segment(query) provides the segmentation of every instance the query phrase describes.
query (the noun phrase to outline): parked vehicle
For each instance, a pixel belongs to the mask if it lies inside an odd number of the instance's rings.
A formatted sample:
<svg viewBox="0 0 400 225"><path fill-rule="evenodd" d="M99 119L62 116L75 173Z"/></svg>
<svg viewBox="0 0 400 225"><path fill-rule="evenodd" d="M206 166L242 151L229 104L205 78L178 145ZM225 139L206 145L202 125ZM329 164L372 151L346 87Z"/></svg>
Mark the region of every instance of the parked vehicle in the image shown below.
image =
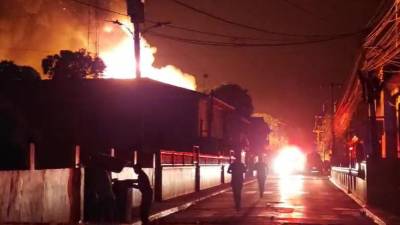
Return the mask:
<svg viewBox="0 0 400 225"><path fill-rule="evenodd" d="M319 154L316 152L312 152L307 154L306 168L305 171L306 174L317 175L322 175L324 170L323 162L322 161Z"/></svg>

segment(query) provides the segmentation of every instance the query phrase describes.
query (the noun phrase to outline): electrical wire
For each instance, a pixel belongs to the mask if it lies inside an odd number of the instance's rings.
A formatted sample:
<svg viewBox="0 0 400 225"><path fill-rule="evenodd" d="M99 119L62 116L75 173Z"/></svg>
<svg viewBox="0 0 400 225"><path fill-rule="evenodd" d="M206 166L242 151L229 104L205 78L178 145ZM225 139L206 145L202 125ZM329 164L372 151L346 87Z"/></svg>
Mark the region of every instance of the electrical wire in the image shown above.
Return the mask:
<svg viewBox="0 0 400 225"><path fill-rule="evenodd" d="M300 34L281 32L274 31L245 24L226 19L203 10L201 10L197 8L177 0L169 0L181 6L198 13L209 17L216 20L229 24L248 29L264 33L283 36L299 37L318 38L324 37L341 36L346 36L350 34L351 35L358 33L363 32L369 28L364 28L360 30L355 31L346 33L330 34Z"/></svg>
<svg viewBox="0 0 400 225"><path fill-rule="evenodd" d="M315 13L305 8L300 5L289 0L280 0L282 1L289 5L306 14L318 19L319 20L325 22L329 22L328 20L315 14Z"/></svg>
<svg viewBox="0 0 400 225"><path fill-rule="evenodd" d="M170 28L184 30L190 32L200 33L205 35L209 35L222 37L229 38L236 40L242 40L263 41L267 41L265 40L274 41L284 41L281 39L255 38L249 37L245 37L230 35L198 30L190 28L168 24L163 25ZM365 30L363 29L356 32L346 33L331 35L306 35L283 33L270 31L259 29L271 34L284 35L294 37L306 37L310 38L311 37L315 38L311 43L314 41L320 42L325 40L319 40L323 37L328 39L327 40L335 40L330 37L345 37L359 34L364 32ZM128 15L120 12L98 6L93 4L78 0L71 0L71 1L90 7L107 12L123 16L128 16ZM219 17L213 16L216 18L224 20L225 22L237 24ZM177 0L176 0L171 0L179 4L183 4L188 7L191 7ZM287 44L291 45L291 43L273 43L279 46ZM300 43L300 44L305 43L309 43L309 41L301 41L297 42L294 42L295 44ZM259 28L252 27L247 25L239 24L249 28L253 28L257 29ZM155 23L161 23L156 21L147 20L148 22ZM192 41L186 40L192 42L198 42L198 40L190 40ZM261 45L259 44L249 44L255 46ZM192 7L194 11L198 9ZM226 44L218 43L217 44L225 45ZM212 15L207 13L207 15L212 16ZM212 40L210 43L213 45ZM261 44L262 46L266 44ZM246 46L247 44L243 44Z"/></svg>
<svg viewBox="0 0 400 225"><path fill-rule="evenodd" d="M206 31L198 30L181 26L174 25L170 24L164 24L163 27L168 27L174 29L182 30L184 31L197 33L212 36L227 38L238 40L252 40L257 41L255 40L263 41L267 40L272 41L280 41L283 39L265 38L261 38L247 37L241 36L229 35L218 33ZM91 7L106 12L128 17L129 15L116 11L101 7L97 5L78 0L69 0L89 7ZM147 22L154 24L160 24L160 22L157 22L153 20L150 20L146 19L146 23Z"/></svg>
<svg viewBox="0 0 400 225"><path fill-rule="evenodd" d="M258 37L238 36L234 35L230 35L219 33L206 31L190 28L176 25L172 24L166 24L161 26L161 27L165 27L189 32L203 34L203 35L212 36L236 40L240 40L259 41L284 41L284 39L280 38L281 39L274 38ZM157 22L153 20L147 20L145 21L154 24L158 24L161 22Z"/></svg>
<svg viewBox="0 0 400 225"><path fill-rule="evenodd" d="M184 30L190 32L194 32L209 35L217 36L237 40L237 42L230 42L226 42L194 39L186 38L163 34L155 32L150 31L146 32L151 35L156 36L167 39L186 43L190 44L203 45L213 46L230 47L267 47L290 46L312 44L336 40L360 34L366 31L364 29L356 32L338 34L334 35L304 35L284 33L269 31L253 27L247 25L241 24L239 25L249 28L254 28L268 33L291 36L300 37L320 37L316 39L301 41L289 41L285 42L281 39L275 39L272 41L279 41L281 42L269 43L254 43L238 42L239 41L247 40L258 41L265 41L266 39L235 36L234 36L193 29L169 24L165 24L165 26L176 29ZM116 14L124 16L129 16L123 13L112 10L105 8L99 6L78 0L71 0L71 1L90 7L107 12ZM233 24L238 25L238 23L233 22L197 9L181 2L176 0L170 0L175 2L198 12L206 15L211 16L216 19L221 20ZM147 22L155 23L159 24L161 22L149 21Z"/></svg>
<svg viewBox="0 0 400 225"><path fill-rule="evenodd" d="M76 3L90 7L92 7L99 10L110 13L115 14L117 14L123 16L129 16L125 13L123 13L116 11L106 8L101 7L97 5L93 4L78 0L69 0L75 2L76 2Z"/></svg>
<svg viewBox="0 0 400 225"><path fill-rule="evenodd" d="M399 32L398 28L399 20L398 11L399 3L396 1L392 3L384 15L383 15L381 20L376 23L377 24L366 38L363 46L365 53L365 60L360 68L364 71L370 71L375 70L383 66L388 63L390 63L398 57L400 53L399 42Z"/></svg>
<svg viewBox="0 0 400 225"><path fill-rule="evenodd" d="M296 46L303 45L320 43L325 42L342 39L350 36L352 35L336 37L331 37L323 39L315 40L311 40L292 42L270 43L243 43L245 42L240 43L228 42L210 41L195 39L184 38L180 37L163 34L156 32L150 31L147 33L153 36L154 36L163 38L175 41L191 44L202 45L212 46L227 47L268 47L291 46Z"/></svg>

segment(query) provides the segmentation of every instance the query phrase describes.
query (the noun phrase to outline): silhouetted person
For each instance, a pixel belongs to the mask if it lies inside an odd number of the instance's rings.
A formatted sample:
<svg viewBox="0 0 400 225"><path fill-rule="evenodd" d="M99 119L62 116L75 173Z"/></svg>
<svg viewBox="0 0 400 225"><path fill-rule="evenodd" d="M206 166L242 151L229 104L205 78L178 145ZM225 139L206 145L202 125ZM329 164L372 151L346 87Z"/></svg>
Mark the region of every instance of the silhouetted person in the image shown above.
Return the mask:
<svg viewBox="0 0 400 225"><path fill-rule="evenodd" d="M241 206L241 192L243 185L243 179L244 181L243 175L246 171L246 167L245 166L239 159L234 159L236 160L232 163L231 163L228 169L228 173L232 174L231 179L231 184L233 192L236 210L240 210Z"/></svg>
<svg viewBox="0 0 400 225"><path fill-rule="evenodd" d="M266 163L264 161L262 157L260 157L258 162L254 165L257 172L257 179L259 188L259 192L260 198L262 198L264 193L266 177L267 177L268 168Z"/></svg>
<svg viewBox="0 0 400 225"><path fill-rule="evenodd" d="M142 222L142 224L148 224L149 222L149 215L152 202L153 193L148 176L145 173L140 165L137 164L133 166L133 168L135 173L138 174L138 178L136 182L138 184L133 184L133 187L139 189L142 195L142 196L140 207L140 218Z"/></svg>
<svg viewBox="0 0 400 225"><path fill-rule="evenodd" d="M95 167L86 168L87 180L87 187L88 191L86 192L88 200L89 209L91 212L87 219L94 222L112 222L114 219L115 197L112 189L111 176L110 172L103 168Z"/></svg>
<svg viewBox="0 0 400 225"><path fill-rule="evenodd" d="M116 198L113 191L112 184L111 172L120 172L123 167L123 162L103 153L94 153L96 154L89 155L87 159L85 173L85 196L87 205L85 208L87 212L85 212L87 221L100 222L113 222L115 219Z"/></svg>

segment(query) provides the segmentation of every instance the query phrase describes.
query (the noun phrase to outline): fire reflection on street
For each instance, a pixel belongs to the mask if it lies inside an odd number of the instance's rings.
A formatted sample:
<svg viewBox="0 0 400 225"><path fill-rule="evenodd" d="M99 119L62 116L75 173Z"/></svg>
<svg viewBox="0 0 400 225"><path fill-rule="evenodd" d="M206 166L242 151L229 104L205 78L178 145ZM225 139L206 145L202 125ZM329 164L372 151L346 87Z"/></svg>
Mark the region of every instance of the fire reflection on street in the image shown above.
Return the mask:
<svg viewBox="0 0 400 225"><path fill-rule="evenodd" d="M280 202L279 207L285 208L292 209L287 215L281 215L288 218L300 218L304 217L303 211L304 205L301 200L301 196L305 193L303 185L304 185L303 179L305 178L301 175L293 175L291 176L281 176L279 179L279 186Z"/></svg>

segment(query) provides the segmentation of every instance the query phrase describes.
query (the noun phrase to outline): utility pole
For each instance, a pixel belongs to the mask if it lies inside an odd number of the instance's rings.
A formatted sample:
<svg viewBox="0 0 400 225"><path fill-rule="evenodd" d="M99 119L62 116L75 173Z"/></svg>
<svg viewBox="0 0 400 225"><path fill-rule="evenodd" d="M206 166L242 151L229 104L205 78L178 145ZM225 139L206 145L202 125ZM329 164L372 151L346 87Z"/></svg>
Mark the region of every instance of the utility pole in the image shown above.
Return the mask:
<svg viewBox="0 0 400 225"><path fill-rule="evenodd" d="M126 0L127 2L128 15L131 17L131 22L133 23L134 29L134 44L135 60L136 68L135 77L137 78L141 78L140 59L140 23L144 23L144 3L140 0Z"/></svg>
<svg viewBox="0 0 400 225"><path fill-rule="evenodd" d="M134 28L134 47L135 55L136 73L136 78L140 79L141 77L140 60L140 38L139 23L137 22L133 22Z"/></svg>
<svg viewBox="0 0 400 225"><path fill-rule="evenodd" d="M319 154L320 152L320 148L322 140L322 136L324 132L325 131L321 128L321 124L323 120L324 115L316 115L314 118L314 126L313 133L317 134L316 135L316 140L315 144L317 145L317 150ZM325 154L325 148L322 149L323 153L323 161L324 163L326 159Z"/></svg>
<svg viewBox="0 0 400 225"><path fill-rule="evenodd" d="M335 88L337 87L341 87L341 84L332 82L329 85L330 89L331 101L331 138L332 142L331 140L332 159L330 160L337 160L336 143L336 136L334 126L334 118L336 109L335 98Z"/></svg>
<svg viewBox="0 0 400 225"><path fill-rule="evenodd" d="M204 75L203 73L203 92L206 93L207 91L207 80L209 76L206 72Z"/></svg>
<svg viewBox="0 0 400 225"><path fill-rule="evenodd" d="M331 82L327 85L323 85L320 87L329 87L330 89L330 110L331 118L330 122L331 128L330 133L331 131L331 148L332 154L331 161L335 161L336 159L336 136L334 128L334 117L336 109L335 98L335 88L343 86L341 85L343 84L332 82Z"/></svg>

